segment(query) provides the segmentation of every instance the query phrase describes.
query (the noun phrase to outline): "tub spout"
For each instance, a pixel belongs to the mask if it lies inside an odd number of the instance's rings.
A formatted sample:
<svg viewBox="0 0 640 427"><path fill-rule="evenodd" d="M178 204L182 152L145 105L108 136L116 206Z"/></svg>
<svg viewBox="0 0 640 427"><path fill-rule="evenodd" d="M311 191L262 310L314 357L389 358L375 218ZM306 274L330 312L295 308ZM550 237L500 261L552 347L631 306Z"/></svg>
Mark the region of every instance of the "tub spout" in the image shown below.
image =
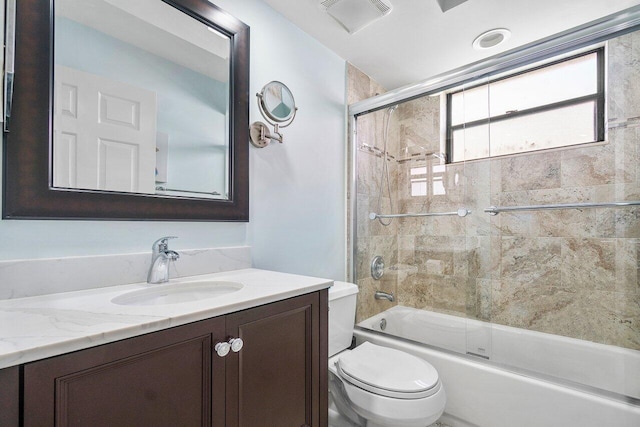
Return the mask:
<svg viewBox="0 0 640 427"><path fill-rule="evenodd" d="M394 294L381 291L376 291L374 295L374 297L376 300L380 300L385 299L391 302L393 302L395 299Z"/></svg>

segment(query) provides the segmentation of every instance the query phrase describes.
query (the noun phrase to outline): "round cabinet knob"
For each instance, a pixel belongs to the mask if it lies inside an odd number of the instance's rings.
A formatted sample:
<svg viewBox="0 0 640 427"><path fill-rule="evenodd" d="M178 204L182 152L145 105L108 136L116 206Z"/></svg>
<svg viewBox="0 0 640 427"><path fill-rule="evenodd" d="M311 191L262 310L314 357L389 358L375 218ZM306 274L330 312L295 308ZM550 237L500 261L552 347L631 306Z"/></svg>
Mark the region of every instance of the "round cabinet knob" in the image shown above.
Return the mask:
<svg viewBox="0 0 640 427"><path fill-rule="evenodd" d="M229 340L230 347L233 352L238 352L242 349L243 345L244 344L242 339L240 338L233 338Z"/></svg>
<svg viewBox="0 0 640 427"><path fill-rule="evenodd" d="M218 356L223 357L224 357L228 354L232 347L230 343L224 342L220 342L216 344L215 343L214 349L218 355Z"/></svg>

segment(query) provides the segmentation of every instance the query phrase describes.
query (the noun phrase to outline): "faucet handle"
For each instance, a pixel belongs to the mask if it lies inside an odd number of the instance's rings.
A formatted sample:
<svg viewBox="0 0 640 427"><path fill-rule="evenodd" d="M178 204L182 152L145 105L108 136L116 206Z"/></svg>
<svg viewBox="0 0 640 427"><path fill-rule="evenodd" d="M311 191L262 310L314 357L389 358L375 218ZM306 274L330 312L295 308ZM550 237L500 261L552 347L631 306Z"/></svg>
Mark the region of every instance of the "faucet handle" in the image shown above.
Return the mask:
<svg viewBox="0 0 640 427"><path fill-rule="evenodd" d="M153 253L157 253L168 250L168 240L177 238L177 236L167 236L158 239L153 243L152 247Z"/></svg>

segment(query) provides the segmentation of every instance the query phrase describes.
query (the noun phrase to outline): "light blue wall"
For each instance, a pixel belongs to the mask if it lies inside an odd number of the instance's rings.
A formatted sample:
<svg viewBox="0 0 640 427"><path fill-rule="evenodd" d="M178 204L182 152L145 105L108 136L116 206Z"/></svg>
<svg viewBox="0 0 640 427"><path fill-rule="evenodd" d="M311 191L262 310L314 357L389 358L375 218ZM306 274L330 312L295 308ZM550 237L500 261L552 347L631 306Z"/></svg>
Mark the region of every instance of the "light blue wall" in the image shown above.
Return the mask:
<svg viewBox="0 0 640 427"><path fill-rule="evenodd" d="M344 280L345 276L345 91L345 62L273 10L260 0L215 0L216 4L238 17L251 27L251 110L250 121L262 120L254 97L268 81L282 80L291 90L300 109L292 126L283 129L284 144L274 143L263 149L251 149L251 221L249 225L249 239L253 247L253 259L256 267Z"/></svg>
<svg viewBox="0 0 640 427"><path fill-rule="evenodd" d="M153 239L170 233L181 237L173 243L176 249L249 244L253 246L254 266L261 268L338 279L345 279L345 62L336 55L278 14L260 0L217 0L216 4L251 26L251 42L250 121L261 120L254 96L270 80L283 80L291 89L300 108L296 121L283 131L285 138L284 144L275 143L265 149L250 149L251 220L250 224L161 222L70 221L0 221L0 259L34 258L147 251Z"/></svg>

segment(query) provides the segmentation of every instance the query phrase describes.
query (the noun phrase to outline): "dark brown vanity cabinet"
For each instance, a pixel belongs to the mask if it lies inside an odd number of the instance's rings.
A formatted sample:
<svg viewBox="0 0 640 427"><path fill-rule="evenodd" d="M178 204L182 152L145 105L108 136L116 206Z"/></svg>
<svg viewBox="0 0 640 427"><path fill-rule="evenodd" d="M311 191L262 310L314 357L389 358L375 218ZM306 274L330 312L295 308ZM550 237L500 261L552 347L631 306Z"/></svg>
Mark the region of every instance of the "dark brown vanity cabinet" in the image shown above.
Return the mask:
<svg viewBox="0 0 640 427"><path fill-rule="evenodd" d="M327 426L327 294L326 290L300 296L242 311L23 365L22 384L22 426L119 426L205 426L274 427ZM216 343L237 337L245 343L242 349L220 358L214 349ZM7 371L8 377L13 378L13 371Z"/></svg>

